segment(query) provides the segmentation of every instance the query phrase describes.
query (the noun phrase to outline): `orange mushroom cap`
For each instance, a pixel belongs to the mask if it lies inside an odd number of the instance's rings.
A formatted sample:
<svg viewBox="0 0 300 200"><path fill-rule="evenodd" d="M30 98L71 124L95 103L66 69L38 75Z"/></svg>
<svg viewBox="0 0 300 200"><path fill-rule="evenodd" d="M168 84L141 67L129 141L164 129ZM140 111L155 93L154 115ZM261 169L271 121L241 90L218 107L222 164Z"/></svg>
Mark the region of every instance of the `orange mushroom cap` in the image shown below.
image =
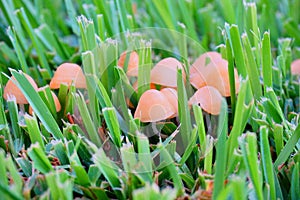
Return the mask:
<svg viewBox="0 0 300 200"><path fill-rule="evenodd" d="M214 88L218 89L222 96L230 96L230 84L228 70L228 62L225 60L214 54L210 53L210 55L215 55L214 59L210 57L211 61L207 64L204 63L204 59L200 56L192 66L191 68L190 81L193 86L198 89L206 85L216 87ZM238 93L239 89L239 81L238 74L236 69L234 69L235 83L236 93ZM204 64L205 65L200 65L200 64Z"/></svg>
<svg viewBox="0 0 300 200"><path fill-rule="evenodd" d="M4 93L3 95L5 100L8 100L9 98L9 96L15 96L16 100L16 103L21 104L28 104L28 102L26 98L22 92L13 82L14 81L16 81L15 77L12 76L8 82L7 83L4 89ZM31 84L36 91L38 88L37 84L35 82L29 75L25 74L24 74L27 79Z"/></svg>
<svg viewBox="0 0 300 200"><path fill-rule="evenodd" d="M157 63L151 71L151 82L160 85L170 87L177 88L177 71L178 69L182 69L182 75L184 78L184 82L186 77L185 72L182 65L177 59L170 57L168 58L166 58Z"/></svg>
<svg viewBox="0 0 300 200"><path fill-rule="evenodd" d="M138 76L138 70L139 60L139 56L136 51L132 51L130 54L128 64L127 70L126 74L129 76ZM124 68L125 63L127 55L127 53L125 52L123 52L120 57L118 61L118 66Z"/></svg>
<svg viewBox="0 0 300 200"><path fill-rule="evenodd" d="M178 100L177 91L175 89L171 88L163 88L163 89L159 91L166 97L173 109L175 113L174 115L169 118L172 118L178 115Z"/></svg>
<svg viewBox="0 0 300 200"><path fill-rule="evenodd" d="M198 73L199 69L200 68L207 65L208 64L212 62L214 63L220 60L222 60L222 57L220 53L211 51L209 52L207 52L199 56L193 64L190 69L190 74Z"/></svg>
<svg viewBox="0 0 300 200"><path fill-rule="evenodd" d="M59 112L61 109L61 105L58 98L54 92L52 91L51 90L52 97L54 101L56 108L56 112ZM31 116L33 111L31 106L29 106L29 111L28 111ZM38 91L44 91L45 93L45 87L40 87L42 88L38 88Z"/></svg>
<svg viewBox="0 0 300 200"><path fill-rule="evenodd" d="M167 98L166 98L164 94L157 90L151 89L143 93L140 99L134 115L134 118L138 118L139 119L143 122L155 122L160 121L166 119L170 117L175 113Z"/></svg>
<svg viewBox="0 0 300 200"><path fill-rule="evenodd" d="M300 59L298 59L294 60L291 64L291 73L294 75L300 75Z"/></svg>
<svg viewBox="0 0 300 200"><path fill-rule="evenodd" d="M76 64L70 63L62 63L57 69L50 83L50 88L52 89L56 89L60 87L60 84L64 83L68 85L69 87L72 83L74 84L76 88L86 88L86 80L82 70L80 66Z"/></svg>
<svg viewBox="0 0 300 200"><path fill-rule="evenodd" d="M219 114L221 109L221 105L222 97L219 91L215 88L211 86L204 86L196 91L194 95L190 98L189 103L189 105L198 104L200 104L201 108L208 113L213 115L217 115Z"/></svg>

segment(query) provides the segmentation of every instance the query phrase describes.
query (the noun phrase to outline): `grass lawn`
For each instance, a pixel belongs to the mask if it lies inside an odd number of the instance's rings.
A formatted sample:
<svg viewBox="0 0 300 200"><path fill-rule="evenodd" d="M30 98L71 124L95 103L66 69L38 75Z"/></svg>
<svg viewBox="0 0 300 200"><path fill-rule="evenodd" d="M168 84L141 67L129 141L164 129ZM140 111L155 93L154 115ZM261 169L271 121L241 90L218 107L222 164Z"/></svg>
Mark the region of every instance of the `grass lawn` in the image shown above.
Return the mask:
<svg viewBox="0 0 300 200"><path fill-rule="evenodd" d="M273 1L269 0L246 1L234 0L144 0L0 0L0 199L147 199L151 200L166 199L260 199L300 199L300 52L300 0Z"/></svg>

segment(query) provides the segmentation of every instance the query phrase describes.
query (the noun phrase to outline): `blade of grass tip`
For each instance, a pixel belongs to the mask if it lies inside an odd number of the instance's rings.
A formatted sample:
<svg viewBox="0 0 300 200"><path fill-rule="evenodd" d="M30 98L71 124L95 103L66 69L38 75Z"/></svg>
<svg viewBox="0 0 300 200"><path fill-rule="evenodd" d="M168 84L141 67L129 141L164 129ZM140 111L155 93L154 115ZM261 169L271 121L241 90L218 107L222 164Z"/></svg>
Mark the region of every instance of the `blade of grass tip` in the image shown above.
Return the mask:
<svg viewBox="0 0 300 200"><path fill-rule="evenodd" d="M198 137L200 145L202 155L204 155L206 147L206 135L205 126L203 118L202 110L200 106L195 104L193 106L193 110L196 123L198 129L197 134L198 132Z"/></svg>
<svg viewBox="0 0 300 200"><path fill-rule="evenodd" d="M228 63L228 70L230 86L230 94L231 104L232 114L234 117L236 106L236 92L235 83L234 66L234 61L232 53L232 49L231 48L229 39L226 39L226 55Z"/></svg>
<svg viewBox="0 0 300 200"><path fill-rule="evenodd" d="M261 177L261 171L260 173L257 157L257 139L255 133L252 133L248 132L245 139L244 140L242 145L241 145L244 161L246 163L247 171L249 172L251 180L252 183L256 194L256 198L260 200L263 200L262 182Z"/></svg>
<svg viewBox="0 0 300 200"><path fill-rule="evenodd" d="M291 199L293 200L300 199L300 194L299 187L300 189L299 178L299 163L296 163L294 166L292 174L291 187Z"/></svg>
<svg viewBox="0 0 300 200"><path fill-rule="evenodd" d="M98 37L99 36L101 41L104 41L105 39L105 34L106 32L104 19L103 14L101 14L97 15L98 33Z"/></svg>
<svg viewBox="0 0 300 200"><path fill-rule="evenodd" d="M142 40L144 41L141 41L141 52L139 53L140 61L138 69L138 100L140 97L145 91L150 89L150 72L152 67L151 52L151 42L146 41Z"/></svg>
<svg viewBox="0 0 300 200"><path fill-rule="evenodd" d="M248 75L252 90L253 96L254 94L255 99L259 99L262 95L262 92L260 82L260 77L257 65L254 58L253 52L250 45L250 42L247 35L245 34L242 35L242 40L244 47L245 51L245 55L246 61L245 60L246 66L246 70ZM272 75L271 71L267 72Z"/></svg>
<svg viewBox="0 0 300 200"><path fill-rule="evenodd" d="M93 122L87 107L86 103L82 94L80 93L78 94L74 94L75 101L77 105L81 116L88 135L90 140L94 143L99 147L103 144L102 143L95 126Z"/></svg>
<svg viewBox="0 0 300 200"><path fill-rule="evenodd" d="M38 170L44 174L49 173L47 172L53 171L53 168L50 162L45 153L41 148L39 144L40 143L34 143L36 144L32 144L28 149L28 154L33 163L34 167L34 168Z"/></svg>
<svg viewBox="0 0 300 200"><path fill-rule="evenodd" d="M18 39L16 35L16 32L14 27L8 27L7 32L8 35L16 53L21 67L24 72L28 74L29 72L29 70L24 53L22 49Z"/></svg>
<svg viewBox="0 0 300 200"><path fill-rule="evenodd" d="M24 115L26 116L24 116L27 127L28 133L32 144L38 142L42 148L44 151L45 149L44 143L43 141L40 130L39 129L38 123L36 118L35 115L31 116L27 114Z"/></svg>
<svg viewBox="0 0 300 200"><path fill-rule="evenodd" d="M245 59L242 47L242 44L240 39L240 35L238 27L239 26L232 24L229 29L230 33L230 41L232 45L232 48L235 61L237 69L239 74L241 74L243 78L246 78L247 74L245 63Z"/></svg>
<svg viewBox="0 0 300 200"><path fill-rule="evenodd" d="M217 130L218 134L218 138L216 146L216 152L215 171L214 186L213 195L213 199L216 199L221 191L223 190L224 186L225 178L226 180L225 174L227 158L227 153L226 155L227 148L226 143L228 126L227 105L226 101L223 98L222 101L221 111L219 117L218 127Z"/></svg>
<svg viewBox="0 0 300 200"><path fill-rule="evenodd" d="M253 46L255 47L254 52L255 57L256 59L257 67L260 66L260 59L259 52L260 48L259 43L260 35L259 28L257 22L257 11L256 4L254 3L246 3L246 7L247 27L247 35L248 35L252 45Z"/></svg>
<svg viewBox="0 0 300 200"><path fill-rule="evenodd" d="M264 86L264 91L266 94L266 88L269 87L273 87L272 78L272 73L269 72L272 72L272 60L271 49L270 38L270 34L269 32L265 32L263 36L262 43L262 53L261 51L262 63L263 80Z"/></svg>
<svg viewBox="0 0 300 200"><path fill-rule="evenodd" d="M45 54L45 50L38 39L31 25L23 8L20 9L15 12L24 27L30 38L37 53L38 58L42 67L45 68L52 76L52 72L49 65Z"/></svg>
<svg viewBox="0 0 300 200"><path fill-rule="evenodd" d="M188 141L190 141L190 134L192 129L191 124L191 118L188 105L188 101L184 83L181 69L179 69L177 73L177 80L178 100L178 109L180 124L180 136L182 140L184 146L182 147L186 147L188 145Z"/></svg>
<svg viewBox="0 0 300 200"><path fill-rule="evenodd" d="M18 87L22 92L26 98L33 109L33 110L37 115L47 130L48 131L57 139L63 139L63 136L55 120L51 114L51 113L47 107L38 94L29 82L22 72L18 72L12 69L10 71L17 81L16 84Z"/></svg>
<svg viewBox="0 0 300 200"><path fill-rule="evenodd" d="M103 16L105 27L107 31L107 35L110 36L114 35L113 34L112 25L112 21L110 17L115 16L110 14L112 13L109 12L109 8L107 2L103 0L93 0L94 6L95 4L98 9L98 13L101 13Z"/></svg>
<svg viewBox="0 0 300 200"><path fill-rule="evenodd" d="M262 157L263 170L266 183L269 187L270 195L270 199L276 199L276 193L273 169L272 160L270 151L270 147L268 139L268 131L267 127L264 126L260 128L260 137L261 141L260 142L260 146Z"/></svg>
<svg viewBox="0 0 300 200"><path fill-rule="evenodd" d="M284 146L283 137L283 126L280 124L275 124L274 127L274 134L273 132L274 136L275 146L277 156L279 156L280 153Z"/></svg>
<svg viewBox="0 0 300 200"><path fill-rule="evenodd" d="M293 151L295 147L299 140L300 136L300 124L298 124L295 130L292 134L277 158L274 163L274 167L276 171L280 170L277 168L282 164L286 162L286 161L289 157Z"/></svg>

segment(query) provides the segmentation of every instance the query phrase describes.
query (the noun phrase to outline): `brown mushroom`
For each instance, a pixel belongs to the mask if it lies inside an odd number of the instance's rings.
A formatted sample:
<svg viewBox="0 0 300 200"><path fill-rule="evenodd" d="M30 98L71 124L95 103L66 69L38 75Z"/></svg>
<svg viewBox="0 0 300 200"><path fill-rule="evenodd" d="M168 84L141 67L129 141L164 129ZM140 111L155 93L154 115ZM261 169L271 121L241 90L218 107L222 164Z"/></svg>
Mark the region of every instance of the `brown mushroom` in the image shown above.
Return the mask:
<svg viewBox="0 0 300 200"><path fill-rule="evenodd" d="M143 93L139 100L139 102L135 112L134 117L139 119L143 122L155 122L167 119L168 118L175 114L173 107L170 104L168 100L165 96L164 94L157 90L151 89Z"/></svg>
<svg viewBox="0 0 300 200"><path fill-rule="evenodd" d="M211 86L204 86L196 91L194 95L190 98L189 103L189 105L198 104L200 104L200 107L205 111L210 114L214 115L218 115L219 114L221 109L221 105L222 97L219 91L215 88Z"/></svg>
<svg viewBox="0 0 300 200"><path fill-rule="evenodd" d="M86 88L86 80L82 70L80 66L76 64L70 63L62 63L57 69L50 83L50 88L53 89L58 89L62 83L66 84L69 86L72 84L74 84L76 88Z"/></svg>
<svg viewBox="0 0 300 200"><path fill-rule="evenodd" d="M300 59L298 59L294 60L291 64L291 73L294 75L300 75Z"/></svg>
<svg viewBox="0 0 300 200"><path fill-rule="evenodd" d="M14 81L16 81L15 77L12 76L5 86L3 96L5 100L7 100L11 97L9 96L14 96L17 104L28 104L28 102L26 98L22 92L14 83ZM25 74L24 74L27 79L31 84L36 91L38 88L37 84L35 82L29 75Z"/></svg>
<svg viewBox="0 0 300 200"><path fill-rule="evenodd" d="M139 57L137 53L138 52L132 51L130 54L127 67L127 72L125 73L129 76L138 76L138 69L139 61ZM118 66L124 68L125 62L127 58L127 52L123 52L120 57L118 61Z"/></svg>
<svg viewBox="0 0 300 200"><path fill-rule="evenodd" d="M204 54L207 56L204 58L210 58L210 61L207 63L205 63L205 59L201 56L198 58L192 66L190 72L190 81L193 86L198 89L206 85L216 87L214 88L218 89L222 96L230 96L230 85L228 69L228 62L225 60L221 58L219 54L213 54L211 51L210 54ZM236 69L234 69L235 84L236 92L237 94L239 90L239 81L238 74ZM210 57L207 55L214 55L214 57Z"/></svg>
<svg viewBox="0 0 300 200"><path fill-rule="evenodd" d="M184 82L186 77L184 69L182 65L177 59L170 57L168 58L166 58L157 63L151 71L151 83L152 83L168 87L177 88L177 73L178 69L182 69L182 75L184 78Z"/></svg>
<svg viewBox="0 0 300 200"><path fill-rule="evenodd" d="M178 102L177 91L175 89L171 88L163 88L163 89L159 91L166 97L170 104L173 108L174 112L175 112L173 116L169 117L172 118L178 115Z"/></svg>
<svg viewBox="0 0 300 200"><path fill-rule="evenodd" d="M56 112L59 112L61 109L61 105L58 98L54 92L52 91L51 90L52 97L54 101L56 109ZM42 91L45 92L46 86L44 87L38 88L38 91ZM31 106L29 106L29 111L28 111L31 116L33 111Z"/></svg>

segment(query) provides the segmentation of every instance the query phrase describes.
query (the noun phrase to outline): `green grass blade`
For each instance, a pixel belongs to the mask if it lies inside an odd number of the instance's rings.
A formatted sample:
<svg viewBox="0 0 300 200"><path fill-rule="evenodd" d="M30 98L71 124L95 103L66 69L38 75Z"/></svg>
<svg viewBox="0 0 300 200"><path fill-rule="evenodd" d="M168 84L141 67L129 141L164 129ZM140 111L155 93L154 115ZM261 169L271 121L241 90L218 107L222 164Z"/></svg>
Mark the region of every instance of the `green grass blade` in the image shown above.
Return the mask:
<svg viewBox="0 0 300 200"><path fill-rule="evenodd" d="M222 98L222 104L221 111L219 116L218 129L217 128L218 136L218 140L216 146L216 152L215 171L214 186L213 195L213 199L217 198L219 193L223 190L224 186L224 182L226 178L225 176L227 157L226 155L227 151L226 141L227 139L227 125L228 127L227 105L226 101Z"/></svg>
<svg viewBox="0 0 300 200"><path fill-rule="evenodd" d="M276 199L276 194L274 177L272 161L270 150L270 147L268 139L268 129L265 127L261 127L260 132L260 138L261 140L260 145L262 161L264 175L266 182L266 184L268 184L270 192L270 199Z"/></svg>
<svg viewBox="0 0 300 200"><path fill-rule="evenodd" d="M11 74L15 77L17 81L17 85L21 90L25 96L31 106L32 106L33 110L37 115L47 130L48 131L53 134L54 137L58 139L62 139L64 137L63 136L55 120L51 114L51 113L32 86L26 78L22 72L18 72L14 70L11 69Z"/></svg>

